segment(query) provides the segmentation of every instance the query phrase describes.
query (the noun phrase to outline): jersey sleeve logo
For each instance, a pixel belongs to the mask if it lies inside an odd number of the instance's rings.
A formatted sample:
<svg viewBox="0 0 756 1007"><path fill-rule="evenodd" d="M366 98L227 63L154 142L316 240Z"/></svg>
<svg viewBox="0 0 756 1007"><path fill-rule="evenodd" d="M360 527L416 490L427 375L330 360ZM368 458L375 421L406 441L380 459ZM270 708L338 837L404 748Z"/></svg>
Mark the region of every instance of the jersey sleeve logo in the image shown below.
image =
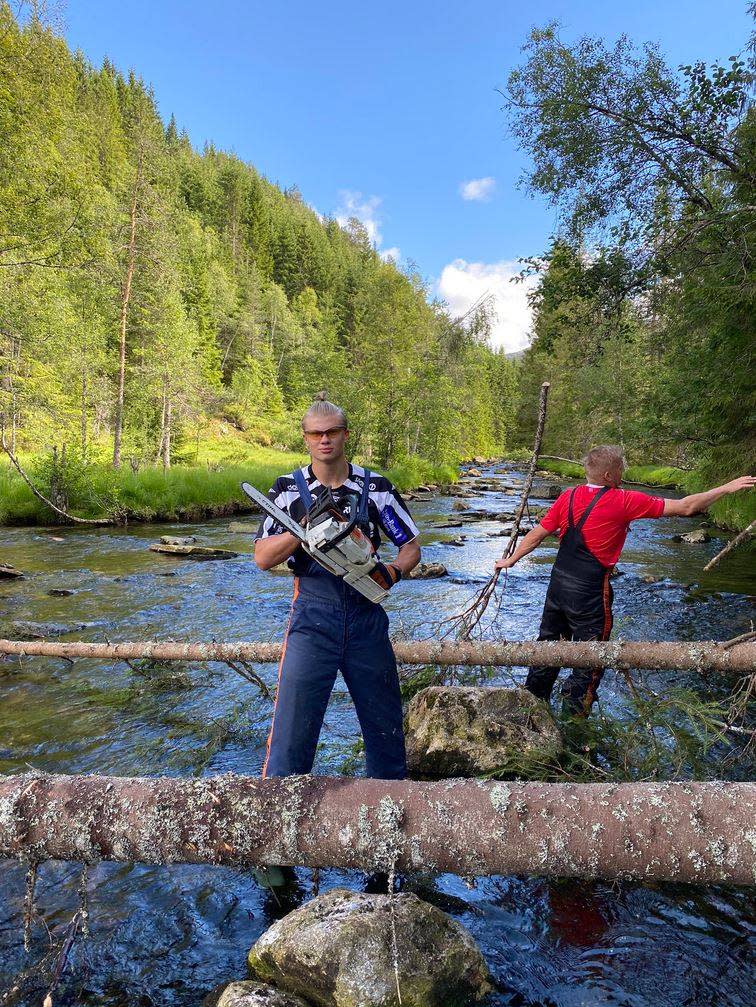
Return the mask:
<svg viewBox="0 0 756 1007"><path fill-rule="evenodd" d="M408 541L409 535L399 520L397 515L392 506L388 505L381 511L381 521L383 525L389 533L395 545L400 545Z"/></svg>

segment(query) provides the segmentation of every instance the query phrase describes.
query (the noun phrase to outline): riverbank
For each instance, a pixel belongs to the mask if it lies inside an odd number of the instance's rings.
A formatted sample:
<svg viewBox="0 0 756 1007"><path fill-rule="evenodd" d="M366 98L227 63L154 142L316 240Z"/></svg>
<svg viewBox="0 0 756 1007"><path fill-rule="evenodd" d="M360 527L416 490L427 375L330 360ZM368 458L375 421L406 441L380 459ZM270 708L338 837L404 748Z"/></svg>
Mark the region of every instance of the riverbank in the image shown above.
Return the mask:
<svg viewBox="0 0 756 1007"><path fill-rule="evenodd" d="M69 512L79 517L93 519L113 516L118 522L189 522L253 512L254 508L240 490L240 483L245 480L266 493L277 477L305 463L306 455L251 445L241 456L237 452L232 463L228 459L212 460L214 453L207 448L197 453L202 462L176 464L166 471L160 466L147 467L134 472L127 466L115 472L107 462L67 466L62 475ZM59 523L57 516L35 496L6 458L0 465L0 525L17 526L49 525ZM385 473L402 493L424 484L452 483L457 479L457 466L434 464L422 458L410 457ZM45 460L29 456L20 461L40 491L47 496L50 492L49 466Z"/></svg>
<svg viewBox="0 0 756 1007"><path fill-rule="evenodd" d="M665 488L677 490L685 494L696 493L709 488L716 483L696 470L689 471L671 466L645 465L628 467L625 474L625 484L642 490L645 487L661 490ZM756 494L743 492L724 498L709 508L709 517L715 525L726 530L739 531L747 527L756 517ZM582 464L542 456L539 460L539 468L565 478L584 479L585 475Z"/></svg>

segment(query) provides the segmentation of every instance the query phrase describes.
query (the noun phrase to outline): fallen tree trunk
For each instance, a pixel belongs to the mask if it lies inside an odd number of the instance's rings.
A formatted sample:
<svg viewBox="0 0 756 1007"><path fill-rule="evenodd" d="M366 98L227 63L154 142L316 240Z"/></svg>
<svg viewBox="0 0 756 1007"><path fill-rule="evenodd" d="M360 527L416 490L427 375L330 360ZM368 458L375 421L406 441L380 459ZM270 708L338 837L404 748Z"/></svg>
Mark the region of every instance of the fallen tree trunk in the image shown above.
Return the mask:
<svg viewBox="0 0 756 1007"><path fill-rule="evenodd" d="M94 862L105 860L167 864L196 863L241 866L275 864L379 870L426 870L471 876L516 873L593 878L628 878L748 884L756 883L756 846L753 841L756 783L560 784L452 780L434 783L306 776L264 780L228 775L202 779L136 778L26 774L0 778L0 856L35 862L52 859Z"/></svg>
<svg viewBox="0 0 756 1007"><path fill-rule="evenodd" d="M648 669L746 674L756 671L756 642L747 642L730 647L711 641L674 642L598 641L513 641L503 643L401 640L393 643L397 661L408 665L527 666L539 665L584 668ZM134 642L108 643L52 641L24 641L0 640L0 655L38 656L124 660L232 661L241 660L252 663L273 663L280 659L281 643L253 642L228 643Z"/></svg>

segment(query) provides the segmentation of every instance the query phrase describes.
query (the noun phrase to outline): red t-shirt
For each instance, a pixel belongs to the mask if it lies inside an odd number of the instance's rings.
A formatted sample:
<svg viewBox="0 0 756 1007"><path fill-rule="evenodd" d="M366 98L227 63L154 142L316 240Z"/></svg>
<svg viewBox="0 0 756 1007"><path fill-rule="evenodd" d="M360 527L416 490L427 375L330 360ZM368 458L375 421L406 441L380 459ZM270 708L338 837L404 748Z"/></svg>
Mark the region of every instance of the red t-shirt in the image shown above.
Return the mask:
<svg viewBox="0 0 756 1007"><path fill-rule="evenodd" d="M605 567L613 567L619 559L630 524L634 520L645 518L660 518L664 510L664 499L637 491L611 488L597 503L588 517L582 533L586 546L595 558ZM550 534L559 529L560 540L567 529L569 498L572 488L561 493L540 523ZM576 488L573 504L573 523L577 525L584 510L601 487L582 485Z"/></svg>

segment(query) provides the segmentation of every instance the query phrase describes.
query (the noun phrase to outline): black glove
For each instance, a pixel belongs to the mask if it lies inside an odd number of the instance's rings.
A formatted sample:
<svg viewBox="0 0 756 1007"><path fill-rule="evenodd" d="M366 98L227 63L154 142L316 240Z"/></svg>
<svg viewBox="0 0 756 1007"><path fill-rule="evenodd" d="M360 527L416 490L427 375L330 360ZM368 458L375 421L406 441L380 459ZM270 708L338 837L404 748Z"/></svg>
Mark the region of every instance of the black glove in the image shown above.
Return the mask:
<svg viewBox="0 0 756 1007"><path fill-rule="evenodd" d="M384 590L389 590L402 578L402 572L399 568L392 564L385 564L378 561L370 574L371 578Z"/></svg>

